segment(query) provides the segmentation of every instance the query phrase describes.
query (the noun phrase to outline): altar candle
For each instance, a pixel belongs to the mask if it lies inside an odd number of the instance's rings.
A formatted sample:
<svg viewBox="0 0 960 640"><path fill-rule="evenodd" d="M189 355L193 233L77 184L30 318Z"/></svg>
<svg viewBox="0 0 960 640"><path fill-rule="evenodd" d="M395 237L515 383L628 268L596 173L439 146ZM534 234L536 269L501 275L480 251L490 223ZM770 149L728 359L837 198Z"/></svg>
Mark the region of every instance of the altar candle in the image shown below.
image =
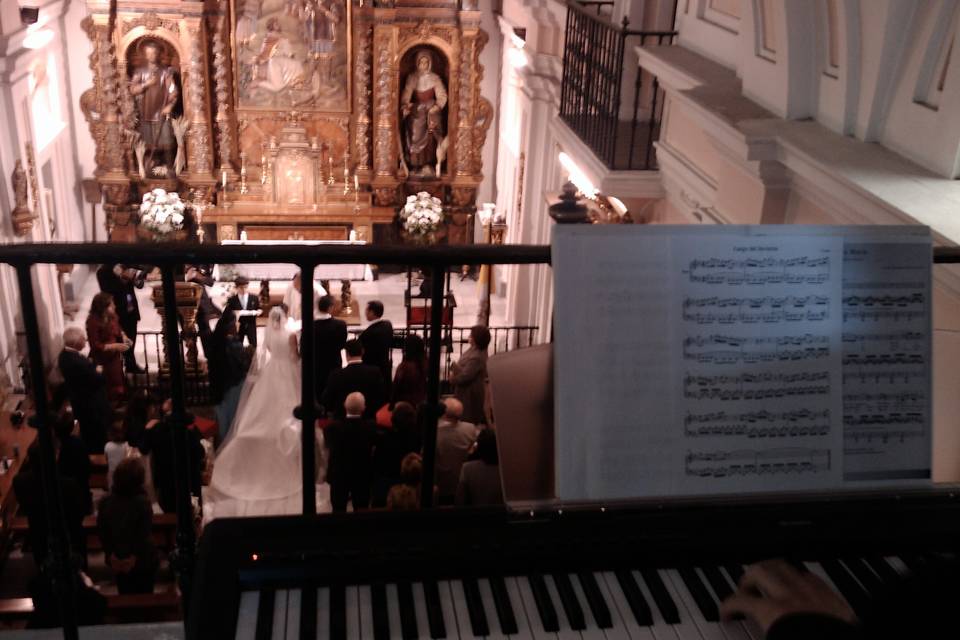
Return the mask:
<svg viewBox="0 0 960 640"><path fill-rule="evenodd" d="M331 154L328 158L329 164L329 175L332 180L334 175L333 171L333 158Z"/></svg>
<svg viewBox="0 0 960 640"><path fill-rule="evenodd" d="M349 241L354 243L357 239L357 234L356 230L352 229L351 230L349 236Z"/></svg>
<svg viewBox="0 0 960 640"><path fill-rule="evenodd" d="M355 193L359 191L359 180L357 175L355 173L354 178Z"/></svg>
<svg viewBox="0 0 960 640"><path fill-rule="evenodd" d="M222 170L222 186L224 190L226 189L227 185L227 174L226 170Z"/></svg>

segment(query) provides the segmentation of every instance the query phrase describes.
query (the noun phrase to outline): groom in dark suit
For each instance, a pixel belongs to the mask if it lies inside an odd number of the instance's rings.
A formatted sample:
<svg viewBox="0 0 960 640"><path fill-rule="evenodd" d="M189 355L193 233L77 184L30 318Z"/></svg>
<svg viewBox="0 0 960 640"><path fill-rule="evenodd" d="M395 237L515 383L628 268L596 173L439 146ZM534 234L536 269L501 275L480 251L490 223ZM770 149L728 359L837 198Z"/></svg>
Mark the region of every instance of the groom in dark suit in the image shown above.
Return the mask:
<svg viewBox="0 0 960 640"><path fill-rule="evenodd" d="M383 318L384 312L384 304L376 299L368 303L365 310L366 318L370 323L366 329L361 333L359 338L363 346L363 362L377 367L381 372L388 396L392 378L392 369L390 358L393 341L393 328L391 322Z"/></svg>
<svg viewBox="0 0 960 640"><path fill-rule="evenodd" d="M348 363L345 368L333 371L330 375L320 401L329 413L333 413L338 419L345 416L343 404L349 394L353 392L360 392L365 400L364 418L374 419L378 409L386 402L387 396L383 379L377 367L362 363L363 347L359 340L348 340L345 346Z"/></svg>
<svg viewBox="0 0 960 640"><path fill-rule="evenodd" d="M64 333L64 348L58 358L58 366L64 379L64 385L75 416L79 423L81 436L88 454L102 454L107 440L107 434L112 414L106 391L106 380L95 364L80 352L86 347L86 337L84 331L78 327L70 327Z"/></svg>
<svg viewBox="0 0 960 640"><path fill-rule="evenodd" d="M334 302L334 298L328 294L320 297L317 304L319 313L314 323L314 342L316 354L315 367L315 380L316 396L318 400L322 398L327 385L327 381L333 371L339 371L342 367L341 351L345 346L347 339L347 327L345 321L332 317L331 312Z"/></svg>
<svg viewBox="0 0 960 640"><path fill-rule="evenodd" d="M249 281L245 276L239 276L235 279L236 293L228 298L226 308L235 311L260 311L260 306L259 298L249 293L248 289ZM245 336L251 346L256 347L257 343L256 315L243 316L239 316L239 334L241 341Z"/></svg>

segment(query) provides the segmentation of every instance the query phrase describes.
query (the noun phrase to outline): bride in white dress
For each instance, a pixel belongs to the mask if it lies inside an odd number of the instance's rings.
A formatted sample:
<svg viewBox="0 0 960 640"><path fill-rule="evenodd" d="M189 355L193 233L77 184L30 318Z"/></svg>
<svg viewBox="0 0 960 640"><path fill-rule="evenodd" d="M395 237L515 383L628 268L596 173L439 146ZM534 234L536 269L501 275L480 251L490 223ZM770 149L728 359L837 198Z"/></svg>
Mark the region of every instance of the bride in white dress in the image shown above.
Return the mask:
<svg viewBox="0 0 960 640"><path fill-rule="evenodd" d="M281 307L273 307L270 312L264 340L258 351L244 385L239 406L229 433L216 456L211 482L206 492L206 520L223 517L293 514L302 513L302 493L301 422L293 417L294 408L300 404L301 384L300 359L296 334L287 328L287 315ZM322 438L322 432L317 432L317 439Z"/></svg>

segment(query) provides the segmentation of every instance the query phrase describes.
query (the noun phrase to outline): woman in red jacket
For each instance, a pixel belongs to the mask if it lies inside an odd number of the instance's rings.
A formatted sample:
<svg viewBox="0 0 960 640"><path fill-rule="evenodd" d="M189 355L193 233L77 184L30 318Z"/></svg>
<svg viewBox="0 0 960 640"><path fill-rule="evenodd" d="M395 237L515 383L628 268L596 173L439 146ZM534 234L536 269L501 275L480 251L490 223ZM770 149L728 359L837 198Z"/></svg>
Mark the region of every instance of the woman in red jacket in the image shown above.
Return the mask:
<svg viewBox="0 0 960 640"><path fill-rule="evenodd" d="M108 293L102 292L94 296L86 322L86 331L90 346L90 357L96 364L101 366L103 374L106 379L108 398L114 401L122 398L126 392L122 358L122 354L130 348L130 341L121 331L112 296Z"/></svg>

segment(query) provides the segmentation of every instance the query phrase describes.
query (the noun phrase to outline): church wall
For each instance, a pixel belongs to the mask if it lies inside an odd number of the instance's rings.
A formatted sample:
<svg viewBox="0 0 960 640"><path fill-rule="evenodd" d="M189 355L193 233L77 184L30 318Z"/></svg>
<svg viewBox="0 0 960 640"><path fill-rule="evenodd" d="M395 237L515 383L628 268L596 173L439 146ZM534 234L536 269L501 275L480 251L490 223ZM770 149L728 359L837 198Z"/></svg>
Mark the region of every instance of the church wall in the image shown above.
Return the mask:
<svg viewBox="0 0 960 640"><path fill-rule="evenodd" d="M481 14L481 28L489 35L489 40L480 57L480 61L484 69L481 85L481 94L493 104L497 106L500 87L502 48L502 37L493 8L493 0L481 0L479 7ZM493 123L485 141L482 155L484 172L483 181L477 190L477 203L496 201L497 196L497 121L500 116L500 110L496 108ZM483 238L481 225L475 225L475 236L478 241Z"/></svg>

